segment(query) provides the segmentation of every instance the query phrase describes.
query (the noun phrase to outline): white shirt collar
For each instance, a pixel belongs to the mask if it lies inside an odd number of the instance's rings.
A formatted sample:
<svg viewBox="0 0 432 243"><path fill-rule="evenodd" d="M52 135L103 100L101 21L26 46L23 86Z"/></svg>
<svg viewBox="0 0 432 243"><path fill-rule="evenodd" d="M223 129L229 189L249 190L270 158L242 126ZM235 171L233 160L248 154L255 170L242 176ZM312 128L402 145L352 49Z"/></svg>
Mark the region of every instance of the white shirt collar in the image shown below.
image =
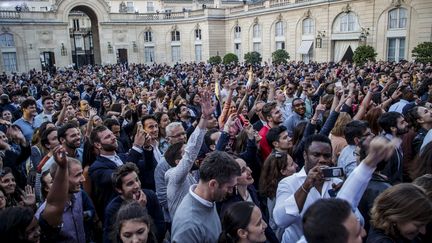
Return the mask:
<svg viewBox="0 0 432 243"><path fill-rule="evenodd" d="M123 162L117 154L111 155L103 155L101 154L100 156L104 157L114 162L117 166L118 167L119 167L124 164Z"/></svg>
<svg viewBox="0 0 432 243"><path fill-rule="evenodd" d="M214 207L214 203L206 200L197 195L194 191L197 186L197 184L192 185L189 189L189 192L192 196L193 197L202 204L207 207Z"/></svg>

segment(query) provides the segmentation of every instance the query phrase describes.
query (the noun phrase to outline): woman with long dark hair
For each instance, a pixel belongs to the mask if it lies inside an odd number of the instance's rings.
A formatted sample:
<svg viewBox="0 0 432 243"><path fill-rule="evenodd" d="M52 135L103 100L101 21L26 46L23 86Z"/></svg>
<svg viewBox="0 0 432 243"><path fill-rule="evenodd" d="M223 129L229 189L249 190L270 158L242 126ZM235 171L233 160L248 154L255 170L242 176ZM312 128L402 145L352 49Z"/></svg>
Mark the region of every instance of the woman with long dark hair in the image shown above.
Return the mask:
<svg viewBox="0 0 432 243"><path fill-rule="evenodd" d="M265 230L267 226L266 222L262 219L262 215L260 210L254 203L246 201L238 202L233 204L227 209L223 215L222 220L222 232L219 238L218 243L229 243L248 242L246 243L264 242L266 241Z"/></svg>

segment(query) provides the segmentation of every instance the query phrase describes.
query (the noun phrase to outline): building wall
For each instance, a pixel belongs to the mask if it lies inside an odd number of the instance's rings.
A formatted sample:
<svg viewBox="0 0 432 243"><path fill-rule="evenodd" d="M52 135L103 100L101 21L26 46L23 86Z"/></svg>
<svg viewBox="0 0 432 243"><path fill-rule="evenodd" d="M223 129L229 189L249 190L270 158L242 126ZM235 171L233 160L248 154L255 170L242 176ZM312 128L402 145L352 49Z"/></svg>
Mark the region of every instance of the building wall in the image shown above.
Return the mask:
<svg viewBox="0 0 432 243"><path fill-rule="evenodd" d="M171 48L173 44L179 44L181 49L181 62L195 61L195 48L199 43L202 48L202 61L217 54L221 56L234 51L234 28L237 24L242 30L241 37L242 55L253 50L253 41L260 41L263 61L271 61L271 53L276 50L276 40L283 40L292 60L302 60L302 55L298 52L303 40L313 40L312 60L320 62L334 60L336 47L340 41L349 40L357 43L363 27L368 32L367 43L375 48L378 54L377 59L387 60L389 37L405 37L405 59L411 60L411 51L418 44L425 41L431 41L432 17L432 0L384 0L330 1L318 0L295 3L297 1L267 1L255 4L235 4L216 1L212 2L190 1L155 1L155 9L177 9L181 6L195 10L175 12L168 16L162 13L118 13L118 6L121 1L108 2L101 0L86 1L82 0L62 0L56 2L51 12L31 12L0 11L0 33L12 33L14 37L18 71L22 72L33 68L41 69L40 52L53 50L57 67L72 65L72 42L68 35L71 22L69 12L76 7L87 14L89 19L93 19L97 26L91 26L98 31L93 43L100 54L99 62L104 64L117 62L116 50L120 48L127 49L129 63L144 63L144 31L151 27L156 62L172 64ZM398 6L407 9L407 24L405 29L392 31L388 30L388 12ZM348 10L358 18L358 25L354 31L347 33L337 33L338 24L337 20L339 16ZM302 35L303 20L307 18L313 19L314 27L311 35ZM284 33L282 37L275 38L275 24L279 21L283 22ZM174 28L181 32L181 40L177 43L171 43L171 32ZM315 48L315 41L318 31L325 32L322 42L322 48ZM260 25L260 34L258 39L253 38L253 24ZM194 30L199 27L203 36L201 42L195 39ZM133 1L136 6L146 6L147 1ZM61 43L66 47L66 55L61 55ZM0 55L0 71L6 70ZM108 41L114 50L111 54L108 49ZM6 47L1 47L0 53L8 51ZM207 9L202 9L203 2L207 5ZM47 6L52 3L46 1Z"/></svg>

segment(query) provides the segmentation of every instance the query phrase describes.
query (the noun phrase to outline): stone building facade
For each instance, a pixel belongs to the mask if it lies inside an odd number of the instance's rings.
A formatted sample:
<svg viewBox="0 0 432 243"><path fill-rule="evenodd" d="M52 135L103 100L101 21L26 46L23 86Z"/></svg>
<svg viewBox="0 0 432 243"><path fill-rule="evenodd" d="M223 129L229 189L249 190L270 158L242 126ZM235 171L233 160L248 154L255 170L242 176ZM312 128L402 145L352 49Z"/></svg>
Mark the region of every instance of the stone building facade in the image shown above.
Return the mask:
<svg viewBox="0 0 432 243"><path fill-rule="evenodd" d="M278 49L285 49L290 55L292 60L317 61L339 61L347 57L358 46L364 44L373 46L378 54L377 60L412 60L411 51L418 43L432 40L432 0L271 0L255 2L208 0L127 1L79 0L42 0L40 1L28 1L26 6L22 9L0 7L0 72L23 72L34 68L39 70L49 63L59 67L89 63L107 64L120 62L139 63L165 63L172 64L177 62L206 61L210 56L234 53L242 60L245 53L252 51L260 52L264 61L271 62L271 53ZM81 27L78 31L73 21L80 18ZM87 56L82 60L77 57L83 53Z"/></svg>

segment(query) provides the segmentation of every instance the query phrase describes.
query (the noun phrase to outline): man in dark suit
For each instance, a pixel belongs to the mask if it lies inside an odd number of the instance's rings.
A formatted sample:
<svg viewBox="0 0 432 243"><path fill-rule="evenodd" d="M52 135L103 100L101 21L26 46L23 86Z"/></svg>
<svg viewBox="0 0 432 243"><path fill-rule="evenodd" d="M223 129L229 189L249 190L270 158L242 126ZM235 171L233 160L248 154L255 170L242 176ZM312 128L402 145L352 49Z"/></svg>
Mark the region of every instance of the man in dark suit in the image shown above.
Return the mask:
<svg viewBox="0 0 432 243"><path fill-rule="evenodd" d="M118 146L117 139L111 130L104 126L100 126L94 129L90 136L90 141L95 148L100 152L94 163L90 166L89 173L92 185L92 198L97 210L99 217L103 217L105 207L114 197L116 193L112 185L112 174L115 170L126 162L132 162L136 164L140 171L140 179L143 187L145 188L154 190L155 186L154 181L154 170L156 166L156 162L153 155L152 147L147 145L148 137L143 130L141 125L139 125L134 141L132 149L127 153L117 155L116 150Z"/></svg>

